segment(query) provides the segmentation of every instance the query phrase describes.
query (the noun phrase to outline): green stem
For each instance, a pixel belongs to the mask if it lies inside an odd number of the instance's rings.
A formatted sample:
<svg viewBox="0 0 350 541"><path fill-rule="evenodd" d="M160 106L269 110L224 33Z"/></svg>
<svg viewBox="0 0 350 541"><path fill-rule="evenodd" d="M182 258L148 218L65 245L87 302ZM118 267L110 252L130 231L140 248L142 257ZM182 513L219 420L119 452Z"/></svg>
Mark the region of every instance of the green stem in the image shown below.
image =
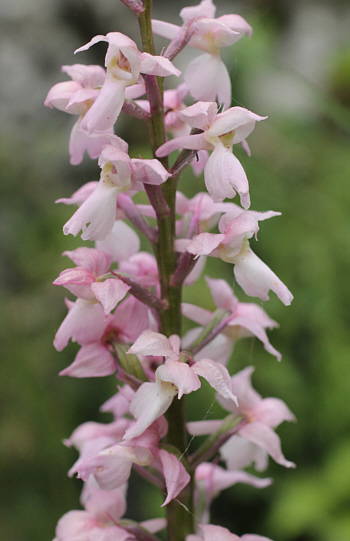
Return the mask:
<svg viewBox="0 0 350 541"><path fill-rule="evenodd" d="M147 191L150 201L154 202L157 216L158 234L158 240L153 245L155 256L157 260L161 291L161 298L167 307L159 312L160 320L160 332L168 336L175 334L181 336L181 297L182 289L181 285L171 285L171 279L177 267L177 261L174 248L175 234L175 204L177 180L170 177L161 188L166 205L162 204L159 192L157 194L157 187L148 186ZM168 526L168 541L184 541L187 535L194 533L193 506L193 475L190 484L178 495L177 499L170 502L166 507ZM150 105L151 116L146 122L150 138L152 152L154 157L157 149L165 142L163 95L163 79L152 76L144 76L147 95ZM177 448L181 454L186 452L187 442L185 404L184 397L180 400L175 398L167 413L168 426L167 443ZM154 56L155 52L151 22L152 0L143 0L143 11L137 15L139 23L144 51ZM162 158L161 163L168 169L168 158Z"/></svg>

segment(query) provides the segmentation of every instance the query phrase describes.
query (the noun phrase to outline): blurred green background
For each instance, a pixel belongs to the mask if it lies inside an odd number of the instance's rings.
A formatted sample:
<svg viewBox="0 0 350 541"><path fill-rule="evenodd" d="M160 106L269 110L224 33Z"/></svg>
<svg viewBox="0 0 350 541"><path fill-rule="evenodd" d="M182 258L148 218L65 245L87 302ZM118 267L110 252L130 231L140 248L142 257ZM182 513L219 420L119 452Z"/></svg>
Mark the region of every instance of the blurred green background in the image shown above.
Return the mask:
<svg viewBox="0 0 350 541"><path fill-rule="evenodd" d="M349 39L350 5L344 1L243 0L235 2L217 0L218 15L231 12L241 13L255 29L251 40L245 38L224 53L233 81L233 105L242 105L270 119L259 124L249 139L252 158L235 149L248 174L253 210L280 210L283 216L263 223L253 248L290 288L296 298L288 309L273 296L263 307L281 326L270 335L272 344L284 355L280 365L255 340L238 342L230 365L232 372L254 363L253 385L264 396L276 396L285 400L299 421L294 425L282 425L278 431L286 458L297 462L297 470L286 470L271 461L267 472L276 482L264 491L240 485L224 492L214 503L212 521L224 525L239 535L252 531L279 541L348 541L350 537L350 316L350 188L350 46ZM71 363L77 347L70 344L62 354L54 351L52 339L65 314L64 292L50 284L67 264L59 253L81 246L81 240L63 236L62 226L72 214L72 208L53 204L58 197L67 197L84 182L98 179L98 166L87 161L74 169L68 162L68 137L73 118L42 106L50 86L66 78L59 71L62 64L103 62L105 46L97 46L75 58L72 52L96 34L117 31L128 33L138 42L136 26L126 7L116 0L3 1L0 6L0 64L2 74L0 124L1 208L1 302L0 444L1 478L0 533L3 541L45 541L52 538L58 518L68 510L78 508L80 481L68 479L66 473L77 455L60 443L78 424L91 419L108 422L110 417L98 413L99 406L115 391L115 379L76 380L58 377L59 370ZM160 496L145 497L145 485L132 477L127 517L146 518L159 514ZM146 135L136 122L120 117L117 132L140 152L147 147ZM179 23L178 10L189 2L154 1L154 16ZM191 396L189 407L191 419L204 416L213 398L204 388L198 407ZM192 290L185 291L185 300L213 305L203 280ZM232 267L211 262L206 273L232 281ZM193 180L186 174L180 188L190 195L203 188L203 179ZM180 70L186 59L183 53L176 62ZM221 411L214 403L213 416ZM242 301L244 296L236 287L236 293ZM156 40L160 48L167 42Z"/></svg>

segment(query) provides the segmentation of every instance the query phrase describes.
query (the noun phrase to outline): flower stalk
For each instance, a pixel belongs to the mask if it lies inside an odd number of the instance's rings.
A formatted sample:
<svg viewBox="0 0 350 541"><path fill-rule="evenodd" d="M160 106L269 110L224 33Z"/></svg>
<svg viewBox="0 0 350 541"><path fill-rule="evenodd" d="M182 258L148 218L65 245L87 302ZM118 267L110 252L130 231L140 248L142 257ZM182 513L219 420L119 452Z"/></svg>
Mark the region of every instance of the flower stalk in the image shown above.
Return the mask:
<svg viewBox="0 0 350 541"><path fill-rule="evenodd" d="M107 43L105 68L80 64L63 67L72 80L55 85L48 93L45 104L79 116L70 139L71 164L80 164L86 151L93 160L97 158L101 177L60 202L79 206L63 229L65 234L82 233L83 240L96 241L95 247L83 247L64 253L75 266L64 270L53 284L65 287L77 300L66 300L68 313L57 332L53 345L61 352L71 339L81 346L72 364L59 374L74 377L94 377L115 376L123 385L100 409L114 414L112 423L85 423L76 429L66 443L79 451L80 457L68 472L85 482L81 500L85 510L66 513L57 524L55 541L69 541L85 534L92 541L117 540L157 541L165 520L157 519L139 523L122 518L126 510L125 489L132 469L164 493L168 541L239 540L226 529L208 523L210 503L221 490L239 481L261 488L268 485L271 479L259 479L243 470L253 464L266 465L268 456L289 469L295 465L284 457L278 437L273 430L283 421L295 418L281 399L262 399L251 385L252 366L232 376L227 368L236 340L256 336L268 351L280 360L281 356L270 343L266 331L278 326L259 305L239 302L228 283L222 279L205 277L217 310L213 313L200 306L182 303L182 289L198 280L208 255L234 265L236 280L246 293L267 301L270 289L287 305L293 298L287 287L251 250L249 240L259 232L258 222L280 214L274 211L260 212L250 211L249 183L242 165L233 153L233 145L240 143L247 149L246 140L258 121L266 119L241 107L231 107L231 83L219 51L252 31L245 19L234 14L216 18L213 0L205 0L181 10L182 26L152 19L152 0L121 0L137 15L143 50L119 31L97 36L76 51L81 53L100 41ZM222 420L187 422L186 395L199 390L205 378L223 409L230 413ZM121 111L142 121L147 127L152 159L130 158L128 143L113 132ZM202 51L184 73L184 83L171 90L164 89L167 77L181 75L171 61L188 45ZM178 190L180 175L189 166L196 175L203 173L208 193L198 193L190 200ZM164 56L156 56L153 33L171 40ZM201 326L182 337L183 315ZM206 440L191 454L188 436L207 435ZM132 199L136 192L145 192L149 204L138 205ZM139 233L151 246L153 254L142 251ZM225 201L238 193L242 207ZM170 168L168 154L181 151ZM267 539L247 534L243 541ZM183 99L195 101L186 107Z"/></svg>

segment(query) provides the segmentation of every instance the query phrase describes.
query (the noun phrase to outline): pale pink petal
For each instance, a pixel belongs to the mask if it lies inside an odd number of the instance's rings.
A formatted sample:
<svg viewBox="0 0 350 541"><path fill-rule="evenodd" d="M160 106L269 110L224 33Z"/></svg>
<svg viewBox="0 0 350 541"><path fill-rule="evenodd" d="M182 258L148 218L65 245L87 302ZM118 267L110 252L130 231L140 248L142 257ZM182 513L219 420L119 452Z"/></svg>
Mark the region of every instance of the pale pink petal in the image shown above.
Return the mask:
<svg viewBox="0 0 350 541"><path fill-rule="evenodd" d="M87 50L92 46L97 43L101 41L109 42L108 41L108 37L103 35L96 35L86 44L83 46L82 46L74 51L74 54Z"/></svg>
<svg viewBox="0 0 350 541"><path fill-rule="evenodd" d="M119 304L113 315L113 321L112 325L117 328L121 338L127 342L134 342L143 331L149 328L149 308L144 304L131 295Z"/></svg>
<svg viewBox="0 0 350 541"><path fill-rule="evenodd" d="M208 421L200 421L188 422L186 425L188 431L191 435L195 435L197 436L211 434L217 431L221 427L223 420L210 420Z"/></svg>
<svg viewBox="0 0 350 541"><path fill-rule="evenodd" d="M242 107L235 106L217 115L208 131L208 136L215 137L230 133L234 130L233 145L246 139L253 130L256 122L267 118L258 115Z"/></svg>
<svg viewBox="0 0 350 541"><path fill-rule="evenodd" d="M71 114L78 114L72 111L66 111L67 104L74 93L82 89L82 86L78 83L74 81L67 81L58 83L52 87L48 93L44 103L47 106L51 108L54 107L60 110L67 112ZM84 106L79 110L78 115L86 111L86 106Z"/></svg>
<svg viewBox="0 0 350 541"><path fill-rule="evenodd" d="M232 328L237 326L236 339L238 339L254 335L263 343L265 350L276 357L279 362L281 360L282 356L270 343L264 327L271 328L276 327L267 321L272 321L260 307L256 305L252 305L251 308L256 308L256 312L259 314L260 310L263 311L266 317L266 322L262 323L259 319L254 317L253 309L251 316L245 315L240 316L239 313L240 308L243 303L241 303L237 311L237 315L230 321L229 326Z"/></svg>
<svg viewBox="0 0 350 541"><path fill-rule="evenodd" d="M93 104L86 114L81 122L81 128L85 130L90 134L97 131L101 131L103 132L112 128L118 117L124 101L126 82L116 78L112 75L108 73L106 79L100 91L98 96Z"/></svg>
<svg viewBox="0 0 350 541"><path fill-rule="evenodd" d="M248 241L245 241L241 252L235 258L234 273L237 281L247 295L256 296L264 300L270 299L268 293L271 288L280 299L286 305L290 305L293 299L293 295L272 270L255 255L251 249Z"/></svg>
<svg viewBox="0 0 350 541"><path fill-rule="evenodd" d="M81 497L81 502L87 511L96 517L100 523L109 523L111 518L115 521L117 521L126 513L126 501L122 490L118 488L113 490L107 491L99 488L99 487L88 481L83 487L91 490L85 491L84 497Z"/></svg>
<svg viewBox="0 0 350 541"><path fill-rule="evenodd" d="M225 253L228 258L233 258L241 252L244 239L248 239L254 236L257 238L257 234L259 230L258 222L251 212L247 211L243 211L243 212L228 222L224 230L225 238L223 243L225 246ZM219 228L221 231L223 220L220 219Z"/></svg>
<svg viewBox="0 0 350 541"><path fill-rule="evenodd" d="M272 211L268 211L264 212L254 211L250 210L249 212L259 221L263 221L272 217L280 216L281 214L280 212Z"/></svg>
<svg viewBox="0 0 350 541"><path fill-rule="evenodd" d="M246 152L249 157L251 156L251 151L249 146L247 142L245 141L247 140L243 140L241 143L242 147Z"/></svg>
<svg viewBox="0 0 350 541"><path fill-rule="evenodd" d="M272 479L268 478L262 479L249 474L243 471L238 470L236 471L227 470L213 463L202 463L196 468L195 475L196 482L205 481L207 490L214 496L223 490L232 486L238 483L242 483L251 485L257 488L264 488L272 483Z"/></svg>
<svg viewBox="0 0 350 541"><path fill-rule="evenodd" d="M183 20L185 22L191 19L199 17L205 17L214 18L215 16L216 8L212 1L213 0L202 0L198 5L182 8L180 12L180 16Z"/></svg>
<svg viewBox="0 0 350 541"><path fill-rule="evenodd" d="M258 471L262 471L266 469L268 461L268 456L266 451L260 447L252 443L246 439L237 435L233 435L220 449L220 453L222 458L226 463L228 470L240 470L245 468L255 462L255 467Z"/></svg>
<svg viewBox="0 0 350 541"><path fill-rule="evenodd" d="M232 289L225 280L219 279L213 279L208 277L204 277L210 289L211 294L215 304L217 308L227 310L233 312L237 306L238 300L233 293Z"/></svg>
<svg viewBox="0 0 350 541"><path fill-rule="evenodd" d="M203 255L210 255L215 249L219 247L221 243L225 240L225 235L221 234L202 233L198 235L187 245L186 250L188 252L198 256Z"/></svg>
<svg viewBox="0 0 350 541"><path fill-rule="evenodd" d="M192 368L189 367L186 363L182 362L168 360L165 364L157 368L157 377L162 381L174 384L177 389L179 400L184 394L188 394L199 389L201 385L198 377Z"/></svg>
<svg viewBox="0 0 350 541"><path fill-rule="evenodd" d="M85 88L76 91L71 97L66 107L66 112L80 115L84 115L87 111L92 102L95 101L100 91L99 89Z"/></svg>
<svg viewBox="0 0 350 541"><path fill-rule="evenodd" d="M94 283L95 279L94 275L87 269L79 267L70 269L66 269L60 273L60 275L53 283L53 285L63 286L67 289L72 293L78 297L87 300L93 300L94 296L91 290L91 284Z"/></svg>
<svg viewBox="0 0 350 541"><path fill-rule="evenodd" d="M118 188L103 182L99 182L96 188L63 227L64 234L71 234L75 236L82 230L82 240L104 240L112 229L116 216L116 205L118 192Z"/></svg>
<svg viewBox="0 0 350 541"><path fill-rule="evenodd" d="M73 465L68 472L68 476L71 477L77 472L79 466L86 460L91 457L93 457L102 450L115 444L115 438L109 435L100 436L93 439L89 439L83 442L80 448L80 455L76 462Z"/></svg>
<svg viewBox="0 0 350 541"><path fill-rule="evenodd" d="M202 257L204 256L198 258L196 263L191 272L188 274L183 283L184 286L189 286L195 283L200 277L205 267L206 261L206 257Z"/></svg>
<svg viewBox="0 0 350 541"><path fill-rule="evenodd" d="M255 368L251 366L242 370L231 378L232 391L236 394L238 401L238 408L229 400L227 400L219 396L218 400L222 407L228 411L238 414L245 415L251 418L252 412L254 409L259 407L262 401L261 397L253 388L251 384L251 375Z"/></svg>
<svg viewBox="0 0 350 541"><path fill-rule="evenodd" d="M170 342L175 353L179 356L180 353L181 339L179 335L174 334L169 337L169 342Z"/></svg>
<svg viewBox="0 0 350 541"><path fill-rule="evenodd" d="M84 511L76 511L72 510L62 516L57 525L56 530L56 541L83 541L90 538L91 533L96 529L98 529L98 524L96 518L89 513Z"/></svg>
<svg viewBox="0 0 350 541"><path fill-rule="evenodd" d="M182 72L176 68L169 59L161 56L154 56L145 52L141 53L142 57L140 69L140 72L146 74L150 75L154 75L163 77L171 75L179 76Z"/></svg>
<svg viewBox="0 0 350 541"><path fill-rule="evenodd" d="M264 328L272 329L278 327L278 323L270 318L267 314L261 307L256 304L252 303L238 303L236 308L235 315L238 319L254 321L255 324ZM235 319L232 320L234 323Z"/></svg>
<svg viewBox="0 0 350 541"><path fill-rule="evenodd" d="M197 48L217 56L220 48L230 46L240 39L239 33L233 30L219 19L206 18L202 18L195 22L195 31L190 40L189 45Z"/></svg>
<svg viewBox="0 0 350 541"><path fill-rule="evenodd" d="M93 291L97 298L101 303L103 307L105 315L108 315L115 307L125 296L131 287L120 280L114 278L110 278L101 282L94 282L91 286L92 291Z"/></svg>
<svg viewBox="0 0 350 541"><path fill-rule="evenodd" d="M232 352L234 348L234 343L232 339L224 334L220 333L209 343L201 349L199 353L194 356L195 362L203 358L208 358L225 366L226 366L231 356ZM184 349L187 347L186 344L191 344L187 341L191 338L190 331L189 330L188 337L186 334L183 340L183 345ZM193 339L198 337L199 333L202 329L193 329L197 331L197 335L193 334Z"/></svg>
<svg viewBox="0 0 350 541"><path fill-rule="evenodd" d="M70 163L73 165L77 165L81 163L83 159L86 150L91 159L96 159L100 156L103 146L104 146L110 143L110 138L104 133L89 135L81 129L81 123L82 117L80 117L73 127L71 133L69 143ZM111 127L108 133L112 136L113 128Z"/></svg>
<svg viewBox="0 0 350 541"><path fill-rule="evenodd" d="M210 127L216 115L217 111L217 104L212 100L206 100L210 103L204 101L200 101L184 109L178 113L179 118L191 126L191 127L206 130Z"/></svg>
<svg viewBox="0 0 350 541"><path fill-rule="evenodd" d="M119 392L113 396L108 400L100 407L100 411L105 412L112 412L115 419L117 419L129 412L129 406L132 399L134 395L134 391L127 385L123 385L125 386L119 388Z"/></svg>
<svg viewBox="0 0 350 541"><path fill-rule="evenodd" d="M163 449L159 450L159 456L163 467L163 471L167 489L167 497L161 507L166 505L177 496L190 481L191 477L190 476L183 465L176 456L168 452Z"/></svg>
<svg viewBox="0 0 350 541"><path fill-rule="evenodd" d="M156 157L162 157L166 156L175 150L184 148L186 149L201 150L199 149L208 150L213 150L213 145L205 140L204 135L200 133L195 135L187 135L175 138L167 142L160 146L156 152Z"/></svg>
<svg viewBox="0 0 350 541"><path fill-rule="evenodd" d="M144 331L138 338L131 348L129 349L127 353L141 354L146 355L156 355L168 357L177 360L179 355L175 353L173 348L167 337L159 333L157 333L148 329Z"/></svg>
<svg viewBox="0 0 350 541"><path fill-rule="evenodd" d="M79 206L91 195L98 185L98 181L91 181L85 184L74 193L71 198L61 198L56 200L55 203L63 203L69 205L73 204Z"/></svg>
<svg viewBox="0 0 350 541"><path fill-rule="evenodd" d="M66 317L63 321L56 334L54 341L54 345L57 351L62 351L68 343L69 339L82 345L97 341L99 340L103 333L105 328L105 318L102 306L98 303L93 302L81 299L77 299L70 309Z"/></svg>
<svg viewBox="0 0 350 541"><path fill-rule="evenodd" d="M233 534L227 529L223 527L215 525L208 524L206 525L200 525L204 535L204 541L240 541L240 539L237 535Z"/></svg>
<svg viewBox="0 0 350 541"><path fill-rule="evenodd" d="M140 247L140 239L136 232L122 220L116 220L110 233L103 241L97 241L95 247L110 254L112 262L118 262L122 260L127 259L139 251Z"/></svg>
<svg viewBox="0 0 350 541"><path fill-rule="evenodd" d="M135 538L130 532L123 528L116 525L111 526L110 523L107 528L99 528L98 533L97 531L93 538L93 541L130 541ZM84 539L80 541L85 541Z"/></svg>
<svg viewBox="0 0 350 541"><path fill-rule="evenodd" d="M122 418L108 424L93 422L86 422L76 428L71 435L69 439L64 440L64 444L68 447L74 446L77 449L81 451L87 442L100 439L101 438L108 437L113 438L113 444L117 441L121 441L125 431L131 421L128 419ZM96 451L92 454L96 454Z"/></svg>
<svg viewBox="0 0 350 541"><path fill-rule="evenodd" d="M201 359L200 361L196 362L192 369L196 373L207 380L210 385L223 397L227 399L231 399L234 403L238 404L236 396L232 392L232 388L230 375L226 367L210 359Z"/></svg>
<svg viewBox="0 0 350 541"><path fill-rule="evenodd" d="M101 276L107 272L110 266L111 262L111 258L109 254L105 251L99 250L92 248L84 247L80 247L71 251L66 251L61 255L69 257L77 266L87 269L96 276Z"/></svg>
<svg viewBox="0 0 350 541"><path fill-rule="evenodd" d="M166 436L168 429L168 424L165 418L161 416L152 423L143 433L138 436L127 441L121 444L131 446L135 449L135 454L138 459L142 461L144 457L148 460L149 455L149 451L154 455L152 456L157 456L159 449L159 443L160 439Z"/></svg>
<svg viewBox="0 0 350 541"><path fill-rule="evenodd" d="M281 449L280 439L272 429L266 425L259 422L252 422L240 428L239 432L240 436L263 449L278 463L288 468L295 467L294 463L285 459Z"/></svg>
<svg viewBox="0 0 350 541"><path fill-rule="evenodd" d="M274 428L284 421L296 421L295 417L293 414L282 400L275 398L264 398L260 403L254 410L254 416L255 420L259 422L267 425Z"/></svg>
<svg viewBox="0 0 350 541"><path fill-rule="evenodd" d="M157 159L131 159L132 163L135 168L132 174L132 179L139 182L152 185L159 185L166 181L171 175Z"/></svg>
<svg viewBox="0 0 350 541"><path fill-rule="evenodd" d="M77 477L87 481L92 473L101 489L111 490L123 485L128 479L130 475L132 465L135 460L134 448L123 446L117 444L101 451L96 455L89 458L81 462L77 469L78 474Z"/></svg>
<svg viewBox="0 0 350 541"><path fill-rule="evenodd" d="M246 174L240 162L232 153L231 149L227 148L222 144L218 143L207 162L204 172L205 183L209 193L212 197L214 202L220 202L227 198L233 198L238 191L242 205L246 210L250 205L249 186Z"/></svg>
<svg viewBox="0 0 350 541"><path fill-rule="evenodd" d="M72 65L62 65L61 71L68 74L73 80L77 82L85 88L94 88L102 86L105 79L106 73L105 69L99 65L93 65L76 64Z"/></svg>
<svg viewBox="0 0 350 541"><path fill-rule="evenodd" d="M142 83L138 83L140 84L135 84L131 86L126 87L125 92L125 96L126 98L135 100L146 93L145 85Z"/></svg>
<svg viewBox="0 0 350 541"><path fill-rule="evenodd" d="M144 528L151 533L156 533L161 530L167 527L167 523L166 519L162 518L157 518L159 519L151 519L144 521L140 522L140 525Z"/></svg>
<svg viewBox="0 0 350 541"><path fill-rule="evenodd" d="M246 32L249 38L250 38L252 34L252 28L247 22L244 18L239 15L235 14L228 14L222 16L217 19L218 21L222 22L233 30L239 33L241 38Z"/></svg>
<svg viewBox="0 0 350 541"><path fill-rule="evenodd" d="M240 206L232 202L226 202L219 204L215 204L215 207L219 206L222 207L221 211L225 213L220 218L219 224L219 228L220 232L224 232L227 225L233 220L245 212ZM253 215L253 211L248 212Z"/></svg>
<svg viewBox="0 0 350 541"><path fill-rule="evenodd" d="M116 370L117 364L113 356L105 346L97 342L96 342L83 346L82 346L75 358L74 362L68 367L60 372L59 375L64 376L68 376L80 378L91 377L104 377L113 374Z"/></svg>
<svg viewBox="0 0 350 541"><path fill-rule="evenodd" d="M169 39L173 39L181 29L181 27L167 22L153 19L152 22L152 31L156 34L165 37Z"/></svg>
<svg viewBox="0 0 350 541"><path fill-rule="evenodd" d="M124 440L129 440L139 436L157 419L166 412L172 402L173 398L177 394L177 390L173 384L165 382L153 383L146 382L142 384L136 392L134 397L130 405L130 410L136 419L136 421L126 432L124 436Z"/></svg>
<svg viewBox="0 0 350 541"><path fill-rule="evenodd" d="M184 79L189 89L191 96L197 100L212 102L217 99L219 104L223 104L226 110L231 104L231 81L226 67L219 56L206 53L196 58L189 63L184 75Z"/></svg>
<svg viewBox="0 0 350 541"><path fill-rule="evenodd" d="M204 170L209 156L208 151L204 150L199 150L197 153L196 158L191 162L191 166L195 175L195 176L199 176Z"/></svg>

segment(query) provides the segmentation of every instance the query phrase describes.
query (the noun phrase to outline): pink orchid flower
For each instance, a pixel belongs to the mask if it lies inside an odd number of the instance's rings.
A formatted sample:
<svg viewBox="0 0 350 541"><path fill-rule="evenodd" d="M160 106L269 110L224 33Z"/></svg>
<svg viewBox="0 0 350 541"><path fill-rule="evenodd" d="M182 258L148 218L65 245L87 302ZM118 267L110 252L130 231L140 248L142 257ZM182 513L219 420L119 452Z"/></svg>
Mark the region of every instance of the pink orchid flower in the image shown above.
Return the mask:
<svg viewBox="0 0 350 541"><path fill-rule="evenodd" d="M116 145L107 145L103 149L99 159L99 165L101 169L100 181L95 189L63 227L64 234L72 234L76 236L81 229L83 231L81 236L83 240L104 240L111 231L117 216L116 211L118 194L134 189L143 189L143 184L159 185L167 180L170 174L157 159L130 159L127 153Z"/></svg>
<svg viewBox="0 0 350 541"><path fill-rule="evenodd" d="M294 463L285 459L281 449L280 440L274 430L282 421L295 421L295 417L283 401L276 398L268 398L264 399L252 388L250 379L254 368L248 367L231 378L233 392L237 394L238 405L218 395L218 400L222 407L236 416L240 416L247 421L238 431L238 435L233 435L220 449L221 456L226 462L228 469L232 470L243 469L255 461L255 466L258 471L266 470L268 454L279 464L288 468L295 467ZM222 421L201 421L188 423L188 431L194 435L208 434L218 429Z"/></svg>
<svg viewBox="0 0 350 541"><path fill-rule="evenodd" d="M223 527L215 525L208 524L206 525L199 525L199 526L203 533L203 537L196 535L189 535L186 537L186 541L271 541L271 539L263 536L252 534L245 534L240 537L232 533L227 529Z"/></svg>
<svg viewBox="0 0 350 541"><path fill-rule="evenodd" d="M288 468L296 466L293 462L286 460L281 450L280 440L274 430L282 421L295 421L295 417L283 401L276 398L267 398L263 399L252 387L250 379L255 367L248 367L232 377L232 387L239 397L239 406L231 405L230 402L218 396L218 400L225 409L235 414L243 416L249 422L239 430L238 436L248 441L253 447L256 446L263 450L265 455L269 454L276 462ZM230 457L234 456L231 452L233 447L237 442L228 440L221 449L222 456L228 460L228 466L230 470Z"/></svg>
<svg viewBox="0 0 350 541"><path fill-rule="evenodd" d="M62 285L79 298L91 301L98 300L103 307L105 315L108 315L125 296L130 288L120 280L113 278L104 279L111 265L111 256L107 253L97 249L81 247L73 251L67 251L62 254L69 257L78 267L67 269L61 272L59 277L52 283L55 285Z"/></svg>
<svg viewBox="0 0 350 541"><path fill-rule="evenodd" d="M191 238L196 234L209 230L216 226L222 213L227 212L238 207L230 203L214 203L211 197L205 192L197 193L191 200L179 191L176 192L176 213L182 218L176 221L176 233L178 237L182 238L186 237Z"/></svg>
<svg viewBox="0 0 350 541"><path fill-rule="evenodd" d="M214 202L220 202L227 198L233 198L237 191L240 196L242 206L247 209L250 205L249 187L247 177L241 164L232 152L233 145L244 141L253 130L256 122L267 118L255 114L248 110L241 107L233 107L217 115L217 104L213 102L204 102L200 101L178 113L179 117L193 127L204 131L202 133L177 137L163 144L156 152L157 157L163 157L177 149L208 150L213 151L205 165L204 174L206 187Z"/></svg>
<svg viewBox="0 0 350 541"><path fill-rule="evenodd" d="M71 66L62 66L62 71L68 74L72 79L72 81L67 81L56 84L50 90L45 101L45 105L49 107L54 107L58 109L74 115L79 115L77 122L73 126L69 142L70 164L77 165L82 162L85 150L89 153L90 158L95 159L99 157L103 146L110 143L109 134L113 134L113 128L111 127L107 130L92 137L82 130L80 128L82 120L94 101L95 101L105 80L106 72L101 66L95 65L88 66L80 64L76 64Z"/></svg>
<svg viewBox="0 0 350 541"><path fill-rule="evenodd" d="M164 106L164 123L165 131L176 137L182 136L190 134L191 128L178 114L187 107L182 101L188 92L188 90L186 83L181 84L175 89L165 91L163 100ZM198 176L203 172L208 158L208 150L199 150L196 156L196 160L192 160L191 165L195 175ZM148 112L150 112L150 103L146 100L137 100L136 103L141 107Z"/></svg>
<svg viewBox="0 0 350 541"><path fill-rule="evenodd" d="M202 233L189 242L178 241L178 247L198 256L205 255L219 257L226 262L234 263L234 274L237 281L247 295L256 296L264 300L269 300L268 290L273 290L285 305L289 305L293 299L293 295L273 271L254 254L250 247L248 239L257 235L259 228L258 222L280 214L280 213L272 211L265 212L245 211L236 206L236 210L223 216L219 223L220 234Z"/></svg>
<svg viewBox="0 0 350 541"><path fill-rule="evenodd" d="M86 343L80 343L81 347L76 356L72 364L60 372L60 375L82 378L89 377L102 377L110 375L114 373L118 367L116 359L113 351L115 344L130 344L146 329L150 327L150 318L149 309L142 303L131 295L118 305L113 315L109 315L105 320L104 327L100 329L100 335L95 335L93 340Z"/></svg>
<svg viewBox="0 0 350 541"><path fill-rule="evenodd" d="M180 338L176 335L172 335L169 339L164 335L145 329L127 353L164 356L166 360L164 364L158 367L155 373L155 382L147 382L142 384L137 391L130 405L130 410L137 421L125 432L124 440L128 440L142 434L155 420L166 412L177 394L179 400L184 394L188 394L200 388L201 384L198 376L203 377L218 392L229 400L235 401L236 397L232 394L230 386L230 375L224 366L209 359L202 359L190 366L186 362L180 361Z"/></svg>
<svg viewBox="0 0 350 541"><path fill-rule="evenodd" d="M110 254L112 262L121 262L130 258L140 250L140 239L137 233L126 223L122 220L116 220L111 231L104 240L95 242L96 249L102 250Z"/></svg>
<svg viewBox="0 0 350 541"><path fill-rule="evenodd" d="M272 483L272 478L259 478L240 470L226 470L214 463L203 462L196 467L195 474L195 493L197 502L200 502L201 506L197 511L197 517L200 511L199 521L203 523L208 523L210 514L209 512L212 501L224 490L238 483L242 483L250 485L256 488L265 488Z"/></svg>
<svg viewBox="0 0 350 541"><path fill-rule="evenodd" d="M190 129L186 123L178 117L178 112L186 108L186 106L183 101L188 92L188 88L186 84L182 83L175 89L165 90L163 95L164 113L164 122L165 130L175 136L186 135L189 133ZM137 100L136 102L141 108L150 113L150 105L148 100Z"/></svg>
<svg viewBox="0 0 350 541"><path fill-rule="evenodd" d="M174 67L169 60L160 56L153 56L145 52L141 54L133 40L118 32L110 32L106 36L100 35L94 37L90 42L76 50L75 53L87 50L93 45L99 42L104 41L108 43L108 47L105 59L107 74L96 100L85 115L81 123L81 128L90 133L108 130L112 128L118 117L124 101L126 88L137 83L141 74L161 76L180 75L180 71Z"/></svg>
<svg viewBox="0 0 350 541"><path fill-rule="evenodd" d="M129 478L133 464L141 466L147 466L159 461L162 468L167 489L167 496L163 506L167 504L178 495L181 490L189 483L190 477L181 463L173 454L159 448L159 440L167 434L167 424L164 418L160 418L147 428L140 437L133 438L126 442L108 447L81 462L77 469L78 477L86 481L93 475L99 486L106 490L112 490L124 484Z"/></svg>
<svg viewBox="0 0 350 541"><path fill-rule="evenodd" d="M136 278L139 283L146 287L156 286L157 291L158 290L159 280L159 274L156 260L154 256L147 252L141 251L130 256L130 257L119 262L119 270Z"/></svg>
<svg viewBox="0 0 350 541"><path fill-rule="evenodd" d="M281 355L270 343L265 329L272 329L278 326L277 322L271 319L261 307L256 304L239 302L237 298L225 280L217 279L213 279L206 277L206 280L211 292L212 297L217 308L230 312L232 315L230 320L227 325L219 335L209 344L200 351L202 355L207 356L226 365L232 353L236 341L248 337L255 336L263 343L265 350L275 356L279 360L281 360ZM201 325L205 326L209 324L213 316L212 312L200 307L186 303L182 303L182 312L184 316ZM201 332L202 328L190 330L183 340L184 346L187 347Z"/></svg>
<svg viewBox="0 0 350 541"><path fill-rule="evenodd" d="M68 205L75 205L79 206L91 195L98 185L98 181L89 181L89 182L80 187L76 192L74 192L70 198L60 198L55 201L55 203L62 203Z"/></svg>
<svg viewBox="0 0 350 541"><path fill-rule="evenodd" d="M68 308L68 314L62 322L55 336L54 345L57 351L62 351L67 345L70 339L74 342L78 342L78 344L86 344L98 341L105 327L105 315L102 305L94 300L87 300L78 298L75 303L66 299L66 304Z"/></svg>
<svg viewBox="0 0 350 541"><path fill-rule="evenodd" d="M187 23L192 20L191 30L195 31L187 44L205 52L190 62L184 75L184 79L189 88L191 95L195 100L208 101L215 101L216 99L227 108L231 105L231 86L230 77L226 67L221 58L221 48L232 45L247 33L250 38L252 31L251 26L239 15L227 15L214 19L216 9L211 0L204 0L197 6L183 8L180 13L183 22ZM181 27L173 24L157 20L152 20L152 28L155 33L172 40L181 31Z"/></svg>
<svg viewBox="0 0 350 541"><path fill-rule="evenodd" d="M115 541L127 541L135 538L128 531L114 523L115 519L109 518L109 513L102 519L91 512L83 511L70 511L64 515L58 522L56 529L56 536L53 541L80 541L84 540L95 541L109 541L112 539ZM101 493L97 496L101 499Z"/></svg>

